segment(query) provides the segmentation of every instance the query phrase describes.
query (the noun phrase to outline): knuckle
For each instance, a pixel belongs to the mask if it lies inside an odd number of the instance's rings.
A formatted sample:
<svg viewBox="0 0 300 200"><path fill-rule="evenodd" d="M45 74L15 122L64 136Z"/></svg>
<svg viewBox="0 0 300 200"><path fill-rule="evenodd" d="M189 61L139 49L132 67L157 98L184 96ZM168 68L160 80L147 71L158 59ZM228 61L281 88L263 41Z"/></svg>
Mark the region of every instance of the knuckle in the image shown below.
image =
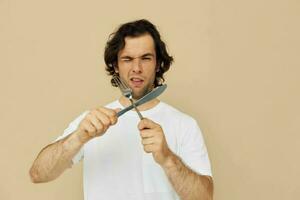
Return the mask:
<svg viewBox="0 0 300 200"><path fill-rule="evenodd" d="M112 109L108 108L104 108L107 112L109 115L114 115L115 111Z"/></svg>
<svg viewBox="0 0 300 200"><path fill-rule="evenodd" d="M92 126L91 125L91 130L92 132L96 132L97 131L96 127Z"/></svg>
<svg viewBox="0 0 300 200"><path fill-rule="evenodd" d="M117 111L113 110L112 111L111 115L113 118L117 118Z"/></svg>
<svg viewBox="0 0 300 200"><path fill-rule="evenodd" d="M96 132L98 132L99 128L100 130L100 126L101 125L97 124L93 126L96 126L94 127Z"/></svg>
<svg viewBox="0 0 300 200"><path fill-rule="evenodd" d="M99 122L98 126L97 127L98 130L102 130L104 126L103 123Z"/></svg>
<svg viewBox="0 0 300 200"><path fill-rule="evenodd" d="M116 116L117 115L117 111L115 110L111 110L111 114L112 116Z"/></svg>
<svg viewBox="0 0 300 200"><path fill-rule="evenodd" d="M103 132L107 130L108 128L108 126L103 125L101 128L101 132Z"/></svg>
<svg viewBox="0 0 300 200"><path fill-rule="evenodd" d="M106 119L103 121L104 126L109 126L110 124L110 120Z"/></svg>
<svg viewBox="0 0 300 200"><path fill-rule="evenodd" d="M94 133L95 132L95 128L94 128L90 126L88 128L87 126L87 131L90 133Z"/></svg>
<svg viewBox="0 0 300 200"><path fill-rule="evenodd" d="M112 122L111 120L112 124L116 124L117 122L117 118L116 117L112 118Z"/></svg>
<svg viewBox="0 0 300 200"><path fill-rule="evenodd" d="M149 151L147 147L144 147L144 151L148 153L149 153Z"/></svg>

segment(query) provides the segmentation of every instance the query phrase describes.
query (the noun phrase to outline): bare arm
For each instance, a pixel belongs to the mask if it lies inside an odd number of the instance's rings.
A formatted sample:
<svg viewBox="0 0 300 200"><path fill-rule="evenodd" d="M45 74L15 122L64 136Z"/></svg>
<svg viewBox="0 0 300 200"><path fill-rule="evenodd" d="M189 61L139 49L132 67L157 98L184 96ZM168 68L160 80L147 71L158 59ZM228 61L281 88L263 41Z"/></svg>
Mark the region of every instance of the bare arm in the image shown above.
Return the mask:
<svg viewBox="0 0 300 200"><path fill-rule="evenodd" d="M210 176L206 176L200 175L196 173L185 165L178 156L175 155L169 148L162 129L160 125L148 119L144 118L145 119L141 120L138 126L142 140L142 143L144 147L144 151L148 153L152 153L154 159L164 170L174 189L181 198L183 200L213 200L213 182Z"/></svg>
<svg viewBox="0 0 300 200"><path fill-rule="evenodd" d="M117 122L116 111L111 109L103 108L99 108L91 111L81 122L77 130L65 138L47 146L43 149L41 151L35 160L30 170L30 175L32 182L37 183L47 182L53 180L63 173L66 169L72 167L72 159L79 151L84 144L91 139L95 137L103 135L109 127Z"/></svg>
<svg viewBox="0 0 300 200"><path fill-rule="evenodd" d="M213 200L213 179L209 176L200 175L196 173L189 168L182 162L180 158L175 155L172 152L170 158L163 167L163 168L171 183L173 187L178 194L182 200Z"/></svg>
<svg viewBox="0 0 300 200"><path fill-rule="evenodd" d="M32 182L36 183L47 182L53 180L63 173L66 169L72 167L72 159L84 144L84 141L80 139L78 131L75 131L67 137L45 147L41 151L34 162L30 170L30 175Z"/></svg>

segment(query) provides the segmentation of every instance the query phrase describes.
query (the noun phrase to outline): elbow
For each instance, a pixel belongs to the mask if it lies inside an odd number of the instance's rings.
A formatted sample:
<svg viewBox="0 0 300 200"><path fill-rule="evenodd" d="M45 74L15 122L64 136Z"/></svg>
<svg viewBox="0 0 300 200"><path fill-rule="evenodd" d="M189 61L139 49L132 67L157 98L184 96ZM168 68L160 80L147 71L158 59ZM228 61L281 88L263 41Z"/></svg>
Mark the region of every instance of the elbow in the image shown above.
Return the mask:
<svg viewBox="0 0 300 200"><path fill-rule="evenodd" d="M38 175L37 171L31 168L29 172L30 179L32 183L40 183L41 182Z"/></svg>
<svg viewBox="0 0 300 200"><path fill-rule="evenodd" d="M42 180L37 170L33 168L31 168L29 172L29 175L32 183L39 183L46 182Z"/></svg>

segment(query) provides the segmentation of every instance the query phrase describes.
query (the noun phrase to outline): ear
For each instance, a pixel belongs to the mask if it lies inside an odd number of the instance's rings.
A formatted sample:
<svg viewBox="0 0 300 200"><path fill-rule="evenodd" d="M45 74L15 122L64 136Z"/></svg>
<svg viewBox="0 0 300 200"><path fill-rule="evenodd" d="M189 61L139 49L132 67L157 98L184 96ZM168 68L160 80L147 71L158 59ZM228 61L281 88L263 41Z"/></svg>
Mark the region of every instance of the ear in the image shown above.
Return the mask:
<svg viewBox="0 0 300 200"><path fill-rule="evenodd" d="M119 66L115 65L114 66L115 73L119 73L118 67Z"/></svg>
<svg viewBox="0 0 300 200"><path fill-rule="evenodd" d="M158 62L157 63L156 68L156 72L159 72L162 65L162 63Z"/></svg>

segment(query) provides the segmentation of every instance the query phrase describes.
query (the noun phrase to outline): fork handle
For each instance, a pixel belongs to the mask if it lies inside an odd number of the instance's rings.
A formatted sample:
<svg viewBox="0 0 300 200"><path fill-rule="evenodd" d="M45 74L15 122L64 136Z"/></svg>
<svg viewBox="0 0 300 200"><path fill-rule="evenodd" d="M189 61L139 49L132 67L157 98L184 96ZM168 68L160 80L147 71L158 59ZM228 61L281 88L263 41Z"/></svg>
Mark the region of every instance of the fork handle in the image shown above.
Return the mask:
<svg viewBox="0 0 300 200"><path fill-rule="evenodd" d="M133 102L132 105L129 106L123 109L117 113L117 116L120 117L121 116L130 110L134 108L135 109L137 109L137 113L138 113L140 119L141 119L142 121L143 117L139 111L136 107L136 106Z"/></svg>
<svg viewBox="0 0 300 200"><path fill-rule="evenodd" d="M129 99L131 103L138 115L141 121L143 118L143 117L139 110L137 108L132 99L133 98L129 98Z"/></svg>

